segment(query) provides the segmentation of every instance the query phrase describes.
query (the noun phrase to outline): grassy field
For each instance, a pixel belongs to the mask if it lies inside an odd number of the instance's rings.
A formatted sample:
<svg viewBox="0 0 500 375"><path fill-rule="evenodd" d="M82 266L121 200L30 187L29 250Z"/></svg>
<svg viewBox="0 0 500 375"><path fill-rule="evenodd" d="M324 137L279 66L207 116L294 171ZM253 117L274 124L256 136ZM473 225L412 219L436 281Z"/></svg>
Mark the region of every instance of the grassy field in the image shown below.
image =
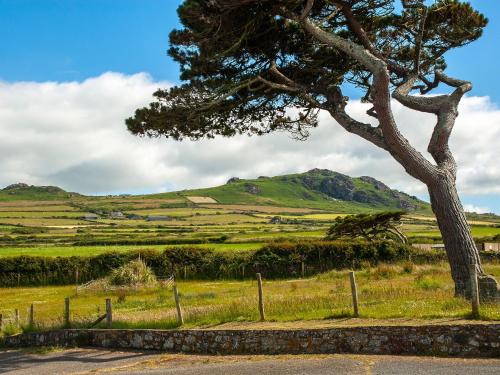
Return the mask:
<svg viewBox="0 0 500 375"><path fill-rule="evenodd" d="M157 245L150 245L144 246L132 245L112 246L114 245L104 246L43 246L16 248L0 248L0 257L17 256L24 255L56 257L79 256L92 256L109 252L125 252L137 250L148 249L160 251L168 248L185 246L194 247L206 248L223 251L238 251L255 250L261 247L263 243L253 242L246 242L233 244L229 243L217 244L201 244Z"/></svg>
<svg viewBox="0 0 500 375"><path fill-rule="evenodd" d="M500 235L500 227L484 226L475 226L475 225L471 227L471 231L474 237L478 238L485 237ZM406 235L412 237L420 237L418 236L433 237L440 238L441 236L440 232L435 227L428 230L421 229L417 231L412 230L406 232Z"/></svg>
<svg viewBox="0 0 500 375"><path fill-rule="evenodd" d="M369 207L353 202L341 202L297 187L296 176L282 183L272 179L252 180L263 194L257 195L249 194L244 181L217 188L147 196L87 197L62 192L52 195L32 192L9 199L9 195L0 193L0 257L31 255L54 257L79 256L92 256L112 251L121 252L146 249L161 251L170 247L195 246L224 251L245 251L258 249L267 241L323 238L334 218L351 213L373 211L384 207ZM84 326L103 312L105 297L113 299L115 327L168 328L177 326L171 289L165 287L111 292L87 291L74 296L74 286L28 288L0 288L0 312L9 320L15 308L20 309L22 321L26 321L26 311L32 302L35 307L35 319L41 326L57 326L62 324L62 305L65 297L71 297L74 324ZM358 273L361 318L455 319L467 317L470 311L469 302L453 296L453 284L446 264L413 266L408 263L361 269ZM332 271L313 278L286 280L264 281L267 319L277 322L347 318L352 315L351 301L347 271ZM187 327L209 326L230 322L250 322L258 320L256 281L179 281L178 283ZM413 240L425 237L440 237L434 217L430 215L426 207L404 218L402 229ZM500 235L498 216L472 215L470 221L474 237L479 241ZM496 304L482 306L482 319L500 320L500 310ZM211 196L218 204L193 204L187 196ZM500 278L500 264L487 264L487 270ZM97 215L96 220L84 220L84 215L91 212ZM369 190L365 182L356 180L356 184ZM160 220L151 220L151 216L165 216ZM271 220L278 215L281 220Z"/></svg>
<svg viewBox="0 0 500 375"><path fill-rule="evenodd" d="M94 255L109 251L125 251L141 249L164 249L173 244L185 244L200 242L197 246L236 251L259 248L262 242L283 239L295 239L322 238L335 218L347 214L324 209L248 204L231 204L197 205L174 193L161 198L129 197L116 197L110 198L78 196L67 200L64 206L60 200L48 201L28 201L18 200L0 202L0 257L22 255L62 256L83 255ZM439 235L434 218L421 213L408 215L404 221L402 229L411 238L429 237L439 239ZM482 221L474 217L472 229L473 235L478 239L500 235L500 229L494 217ZM90 211L97 213L97 220L83 220L83 216ZM276 215L282 219L279 224L270 222ZM112 212L120 212L124 218L114 218ZM149 220L151 216L163 216L159 221Z"/></svg>
<svg viewBox="0 0 500 375"><path fill-rule="evenodd" d="M322 238L336 217L356 213L398 209L403 202L414 210L404 218L403 231L414 241L439 240L440 235L428 204L406 194L391 189L382 183L369 178L354 178L323 170L312 170L306 173L246 180L237 179L218 187L139 196L109 196L95 197L66 192L56 187L40 187L16 185L0 191L0 257L22 255L66 256L77 255L93 255L108 251L124 251L140 249L163 249L173 244L179 245L196 243L200 246L235 251L257 248L260 243L273 240ZM478 242L500 235L500 217L490 214L486 215L470 214L473 235ZM215 203L194 203L191 197L204 197ZM342 199L335 198L344 187L351 189ZM92 212L97 218L84 217Z"/></svg>
<svg viewBox="0 0 500 375"><path fill-rule="evenodd" d="M103 313L105 298L111 298L113 303L114 327L133 328L172 328L177 326L174 301L170 287L160 286L147 289L108 292L100 291L81 291L76 298L73 286L61 287L18 288L0 289L2 300L0 311L7 320L11 318L15 308L19 309L22 322L26 322L29 305L33 303L35 307L35 319L40 327L58 326L62 324L62 313L64 297L71 297L72 320L76 326L84 326ZM392 318L425 319L447 318L456 319L469 317L470 305L468 301L453 296L453 285L447 265L443 264L415 266L407 263L394 265L382 265L357 271L361 318L387 319ZM352 317L351 298L348 271L332 271L312 278L264 282L265 308L268 321L279 322L306 320L323 320ZM229 322L250 322L259 320L257 305L257 287L255 281L181 281L178 286L187 327L211 326ZM481 319L500 320L500 310L497 304L482 304ZM488 264L485 268L490 273L500 278L500 264Z"/></svg>

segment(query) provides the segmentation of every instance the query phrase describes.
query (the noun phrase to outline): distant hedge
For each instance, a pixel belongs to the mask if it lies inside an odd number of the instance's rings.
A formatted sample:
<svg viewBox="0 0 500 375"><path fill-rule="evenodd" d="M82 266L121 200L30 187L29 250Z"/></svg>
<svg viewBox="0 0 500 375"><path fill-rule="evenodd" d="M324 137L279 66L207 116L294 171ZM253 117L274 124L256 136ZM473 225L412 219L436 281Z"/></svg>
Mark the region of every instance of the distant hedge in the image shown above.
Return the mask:
<svg viewBox="0 0 500 375"><path fill-rule="evenodd" d="M377 242L309 241L296 243L288 242L270 243L255 251L224 252L208 249L179 247L168 249L162 252L150 250L127 252L112 252L90 257L52 257L24 256L0 258L0 286L28 286L73 284L75 280L75 269L79 270L79 282L81 283L106 276L114 269L140 256L153 270L157 276L166 276L174 274L179 278L202 279L254 278L255 272L261 272L264 278L274 278L295 277L301 275L303 265L307 275L334 269L357 267L364 263L374 264L409 259L419 262L429 262L446 259L443 251L425 252L392 242Z"/></svg>

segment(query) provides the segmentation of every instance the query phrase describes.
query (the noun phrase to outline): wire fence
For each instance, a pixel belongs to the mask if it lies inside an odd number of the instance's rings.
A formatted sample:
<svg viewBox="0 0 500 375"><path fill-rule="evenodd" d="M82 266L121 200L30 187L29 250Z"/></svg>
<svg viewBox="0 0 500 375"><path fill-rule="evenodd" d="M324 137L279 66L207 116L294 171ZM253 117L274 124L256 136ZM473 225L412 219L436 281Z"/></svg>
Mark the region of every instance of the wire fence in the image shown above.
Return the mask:
<svg viewBox="0 0 500 375"><path fill-rule="evenodd" d="M269 315L273 316L295 312L297 314L304 313L307 309L321 311L335 308L332 318L370 316L365 313L385 304L390 304L391 299L409 297L404 291L394 292L389 285L385 291L373 291L368 284L359 287L355 271L350 271L347 278L335 280L326 296L313 291L302 293L295 299L276 291L271 295L266 295L266 286L260 274L256 274L257 290L242 289L232 294L233 300L224 300L219 303L203 304L193 300L193 295L179 291L173 275L158 278L158 285L154 288L141 290L137 298L123 303L131 294L140 290L129 287L103 286L101 279L75 286L75 294L55 304L41 301L33 301L25 312L17 308L6 313L0 314L0 329L20 327L34 329L48 329L58 327L91 328L100 325L108 328L119 327L128 322L144 322L143 329L147 324L154 328L166 320L173 322L168 327L182 326L186 319L186 312L191 321L203 321L216 312L222 321L240 320L249 309L254 311L260 321L267 321ZM457 285L471 294L470 303L471 318L479 318L483 305L489 308L498 308L500 296L492 292L497 285L486 279L479 279L473 275L469 285ZM299 281L295 280L281 281L281 287L285 287L290 291L300 288ZM420 296L418 300L407 300L403 308L411 309L416 303L425 303ZM113 302L119 305L118 316L114 325ZM208 292L200 293L205 302L215 298ZM479 286L483 292L491 287L491 295L479 296ZM151 296L155 295L154 304ZM184 302L188 307L185 311ZM386 298L382 298L385 292Z"/></svg>

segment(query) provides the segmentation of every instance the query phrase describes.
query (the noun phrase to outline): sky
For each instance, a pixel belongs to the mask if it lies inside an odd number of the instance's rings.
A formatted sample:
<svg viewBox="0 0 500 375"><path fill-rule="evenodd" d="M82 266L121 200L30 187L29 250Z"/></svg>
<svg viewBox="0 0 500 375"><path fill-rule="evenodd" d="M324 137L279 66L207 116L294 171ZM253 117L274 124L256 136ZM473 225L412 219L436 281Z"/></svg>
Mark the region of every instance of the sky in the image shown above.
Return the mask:
<svg viewBox="0 0 500 375"><path fill-rule="evenodd" d="M169 30L179 26L176 11L182 0L0 0L0 170L0 187L17 182L41 185L57 185L69 190L90 194L157 192L222 184L232 175L244 178L299 172L314 168L327 168L354 176L371 175L393 187L428 200L425 186L407 175L387 154L353 135L347 134L326 115L322 114L320 125L306 142L295 141L283 133L258 138L240 137L197 142L177 142L169 140L136 138L128 133L123 122L135 109L148 103L154 90L178 83L179 68L166 54ZM500 130L500 75L496 73L500 54L500 8L492 0L475 0L471 3L488 16L490 23L482 39L447 56L448 74L473 81L474 89L463 101L451 144L459 165L457 184L465 207L471 211L500 213L500 167L498 161ZM432 130L433 118L395 106L396 117L405 135L423 151ZM364 105L353 99L348 110L360 118L364 117Z"/></svg>

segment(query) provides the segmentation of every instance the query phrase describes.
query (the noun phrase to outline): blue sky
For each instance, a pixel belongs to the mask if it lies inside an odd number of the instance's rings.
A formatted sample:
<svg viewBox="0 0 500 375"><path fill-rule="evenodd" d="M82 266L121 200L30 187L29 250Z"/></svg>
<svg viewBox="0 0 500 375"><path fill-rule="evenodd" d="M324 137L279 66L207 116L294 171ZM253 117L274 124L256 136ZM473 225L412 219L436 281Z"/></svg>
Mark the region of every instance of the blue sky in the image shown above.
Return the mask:
<svg viewBox="0 0 500 375"><path fill-rule="evenodd" d="M0 43L2 50L0 62L0 79L8 81L45 81L50 80L59 81L82 80L110 70L129 74L147 71L157 80L178 81L178 68L166 55L169 31L178 25L176 9L182 0L0 0ZM474 81L474 94L481 96L488 95L500 103L500 74L495 74L500 56L500 48L496 47L500 42L500 8L494 0L476 0L471 3L488 16L490 23L483 38L469 46L449 54L449 73Z"/></svg>
<svg viewBox="0 0 500 375"><path fill-rule="evenodd" d="M107 71L115 71L129 74L146 71L158 80L176 81L178 74L177 66L166 55L169 31L178 25L176 9L181 0L0 0L0 42L2 50L0 62L0 78L9 81L29 80L38 81L52 80L57 81L82 80L89 77L93 77Z"/></svg>
<svg viewBox="0 0 500 375"><path fill-rule="evenodd" d="M160 81L178 82L178 68L166 54L169 30L178 26L176 9L182 0L0 0L0 81L7 85L3 89L12 91L17 82L37 82L41 85L32 87L33 92L40 89L42 83L52 81L58 83L75 81L83 84L87 79L99 77L108 71L123 74L122 81L130 82L128 77L141 72L148 73L152 78L134 78L133 83L142 82L137 90L154 90ZM489 96L491 100L488 111L495 112L500 103L500 75L497 71L500 58L500 8L495 0L473 0L472 4L487 15L491 22L481 40L448 55L449 73L455 76L472 80L474 87L473 96ZM130 191L152 191L156 189L176 187L181 188L221 182L233 171L211 171L207 168L203 172L217 177L201 179L194 178L176 181L166 181L159 187L152 182L142 185L122 183L119 187L113 186L88 187L85 192ZM498 183L490 174L477 179L493 184L493 188L477 195L470 188L462 193L464 202L472 206L483 207L500 212L500 201ZM16 173L7 174L9 179L20 178L37 183L52 183L53 176L60 176L63 171L55 170L44 174ZM392 179L383 174L375 176L404 190L411 185L400 183L396 176ZM263 168L252 171L258 175L291 172L287 167L272 168L264 174ZM371 174L372 169L359 167L343 171L354 174ZM9 126L12 139L21 137L12 130L14 122L3 126ZM165 143L170 151L178 147L172 143ZM424 197L425 191L416 189L415 194ZM116 82L115 78L107 76L101 80ZM122 118L118 118L117 129L122 129ZM325 162L321 167L340 168ZM331 155L322 157L316 160L331 160ZM400 179L407 178L398 168ZM23 165L18 161L16 168L23 170ZM88 161L82 159L77 162L82 165ZM197 166L193 165L192 170L202 171ZM137 99L140 105L147 99ZM296 144L290 143L287 147L294 148ZM75 176L73 169L68 175ZM134 106L129 103L128 111ZM164 168L175 168L171 165Z"/></svg>

